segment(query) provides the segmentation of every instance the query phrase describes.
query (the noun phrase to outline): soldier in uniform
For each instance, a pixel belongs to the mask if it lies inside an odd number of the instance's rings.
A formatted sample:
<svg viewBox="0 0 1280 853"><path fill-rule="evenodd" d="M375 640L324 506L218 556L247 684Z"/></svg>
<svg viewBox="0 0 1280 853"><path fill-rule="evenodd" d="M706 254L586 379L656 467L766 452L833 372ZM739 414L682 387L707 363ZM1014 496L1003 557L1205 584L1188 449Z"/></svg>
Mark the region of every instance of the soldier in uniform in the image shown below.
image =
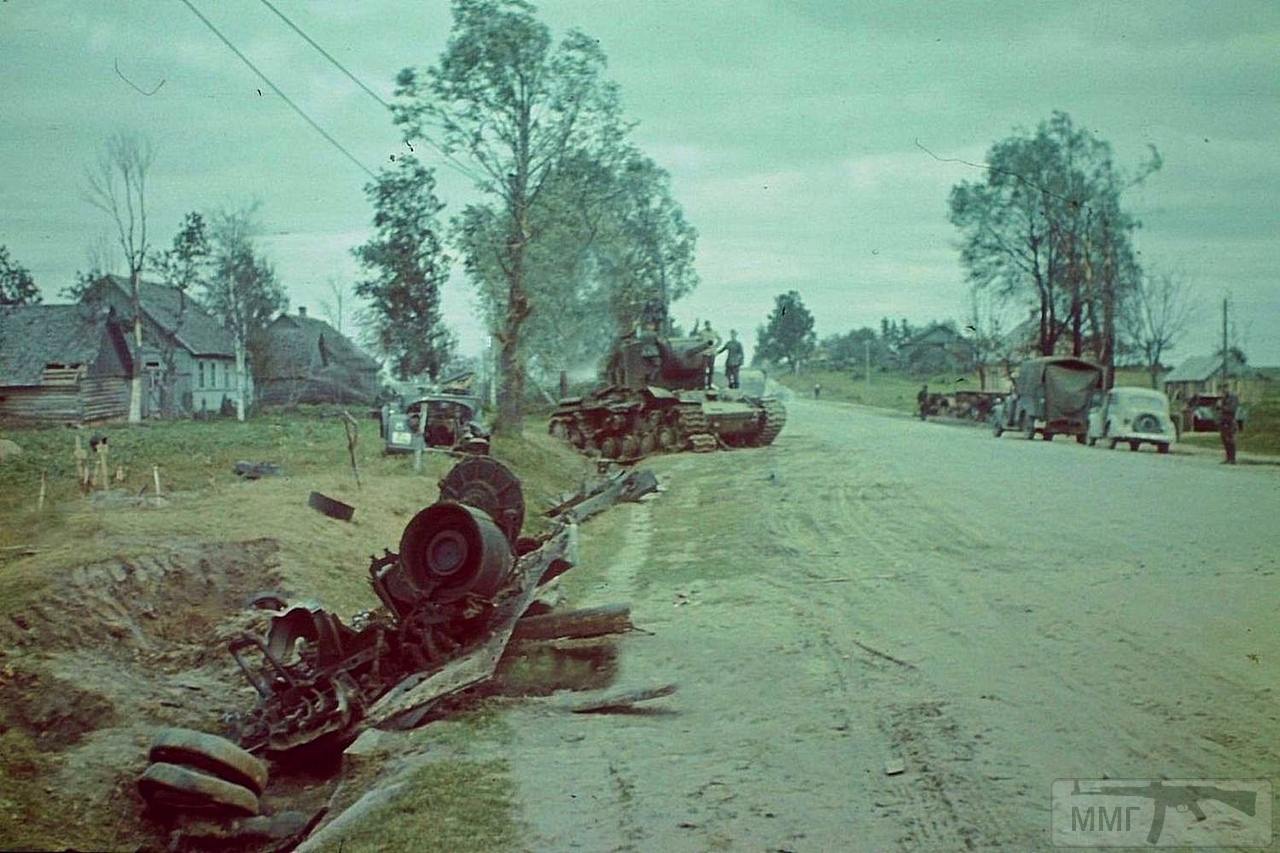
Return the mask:
<svg viewBox="0 0 1280 853"><path fill-rule="evenodd" d="M1236 464L1236 442L1238 399L1225 382L1222 386L1218 412L1219 430L1225 453L1225 464Z"/></svg>
<svg viewBox="0 0 1280 853"><path fill-rule="evenodd" d="M927 384L925 384L917 395L917 399L920 419L925 420L927 415L929 394Z"/></svg>
<svg viewBox="0 0 1280 853"><path fill-rule="evenodd" d="M704 368L705 374L704 387L708 389L712 388L714 383L714 362L721 340L719 335L712 329L710 321L706 320L702 330L699 334L707 343L704 356Z"/></svg>
<svg viewBox="0 0 1280 853"><path fill-rule="evenodd" d="M726 352L725 369L726 378L729 389L738 389L740 385L739 375L741 366L744 361L744 354L742 345L737 339L737 330L730 330L730 339L715 353Z"/></svg>

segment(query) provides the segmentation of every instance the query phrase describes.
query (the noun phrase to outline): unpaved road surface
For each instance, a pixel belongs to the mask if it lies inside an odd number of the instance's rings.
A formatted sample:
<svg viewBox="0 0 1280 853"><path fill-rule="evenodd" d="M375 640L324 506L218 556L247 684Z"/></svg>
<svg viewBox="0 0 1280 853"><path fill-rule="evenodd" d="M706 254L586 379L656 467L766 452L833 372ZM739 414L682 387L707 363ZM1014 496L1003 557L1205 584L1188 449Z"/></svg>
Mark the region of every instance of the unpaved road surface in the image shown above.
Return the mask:
<svg viewBox="0 0 1280 853"><path fill-rule="evenodd" d="M532 707L512 712L518 734L514 762L529 850L648 850L1041 849L1049 846L1050 786L1059 778L1280 778L1280 595L1280 468L1225 467L1210 459L1090 449L1060 440L1049 445L826 402L795 401L786 430L771 448L662 458L652 463L670 488L658 500L615 510L623 541L606 566L583 566L598 579L586 602L631 601L640 632L623 641L620 686L678 681L681 690L654 713L600 716L554 715Z"/></svg>

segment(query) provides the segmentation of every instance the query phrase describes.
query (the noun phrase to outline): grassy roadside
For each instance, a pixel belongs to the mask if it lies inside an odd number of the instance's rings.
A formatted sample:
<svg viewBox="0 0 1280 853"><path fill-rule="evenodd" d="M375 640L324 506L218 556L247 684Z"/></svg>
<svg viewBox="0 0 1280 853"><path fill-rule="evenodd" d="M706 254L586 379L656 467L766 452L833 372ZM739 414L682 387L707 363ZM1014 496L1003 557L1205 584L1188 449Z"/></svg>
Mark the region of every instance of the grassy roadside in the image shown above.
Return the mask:
<svg viewBox="0 0 1280 853"><path fill-rule="evenodd" d="M111 424L80 431L62 427L2 427L0 436L18 443L23 453L0 464L0 546L23 546L0 552L0 619L31 605L72 568L110 557L163 552L176 543L230 542L269 538L277 541L281 588L291 597L312 600L344 617L376 605L365 571L370 553L397 546L401 531L413 514L436 498L438 480L456 461L444 454L426 454L422 472L414 472L411 456L383 456L376 421L361 421L357 456L362 482L358 489L350 469L344 427L332 410L264 414L240 424L232 420L160 422L145 426ZM377 812L356 827L348 849L385 849L390 832L407 848L467 850L508 846L516 831L513 789L501 762L473 760L462 743L456 753L426 766L387 813ZM19 838L35 846L65 846L57 815L47 813L40 792L62 759L39 757L12 730L5 736L4 715L0 713L0 848ZM526 532L537 533L546 498L576 487L591 467L588 461L545 436L542 420L530 417L524 438L496 438L493 453L522 479L527 506ZM108 435L111 467L124 466L124 481L111 485L135 495L153 489L152 466L158 466L168 503L159 507L94 503L80 494L75 478L74 439L80 433L84 445L95 431ZM336 522L306 507L306 497L314 489L357 507L351 523ZM246 482L233 475L232 464L241 460L277 462L284 475ZM86 814L86 839L101 847L112 831ZM132 814L129 795L114 798L115 814ZM47 478L45 508L35 507L42 472ZM95 809L100 792L86 790L81 798Z"/></svg>

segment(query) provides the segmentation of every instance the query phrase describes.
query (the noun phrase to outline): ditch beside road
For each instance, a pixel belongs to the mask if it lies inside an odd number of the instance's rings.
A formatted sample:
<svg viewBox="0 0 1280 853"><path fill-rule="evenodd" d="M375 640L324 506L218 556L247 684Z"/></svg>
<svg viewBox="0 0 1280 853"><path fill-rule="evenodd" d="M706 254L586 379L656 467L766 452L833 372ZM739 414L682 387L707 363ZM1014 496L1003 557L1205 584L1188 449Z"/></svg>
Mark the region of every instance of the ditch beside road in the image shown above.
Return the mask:
<svg viewBox="0 0 1280 853"><path fill-rule="evenodd" d="M1280 647L1275 590L1280 563L1280 472L1274 466L1221 466L1212 455L1102 452L1069 442L1031 442L824 401L795 400L786 429L772 448L654 459L668 490L659 500L615 509L619 548L577 580L582 605L630 600L641 629L622 642L620 685L678 682L682 689L659 710L608 716L553 715L533 705L509 712L516 737L510 757L528 849L648 850L1039 849L1048 847L1050 783L1062 778L1275 778L1280 770Z"/></svg>

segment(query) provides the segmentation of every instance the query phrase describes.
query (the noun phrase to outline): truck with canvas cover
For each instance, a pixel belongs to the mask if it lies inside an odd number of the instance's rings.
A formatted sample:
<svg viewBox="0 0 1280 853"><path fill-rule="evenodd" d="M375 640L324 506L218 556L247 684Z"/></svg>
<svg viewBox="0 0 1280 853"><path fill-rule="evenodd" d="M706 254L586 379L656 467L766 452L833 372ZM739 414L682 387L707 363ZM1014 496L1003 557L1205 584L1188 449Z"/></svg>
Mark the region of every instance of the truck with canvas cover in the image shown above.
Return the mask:
<svg viewBox="0 0 1280 853"><path fill-rule="evenodd" d="M1102 392L1104 370L1096 364L1074 357L1041 357L1022 362L1015 378L1013 394L1008 398L993 421L993 433L998 437L1005 431L1018 431L1030 439L1039 431L1047 442L1059 434L1074 435L1081 444L1087 440L1089 407L1094 396Z"/></svg>

